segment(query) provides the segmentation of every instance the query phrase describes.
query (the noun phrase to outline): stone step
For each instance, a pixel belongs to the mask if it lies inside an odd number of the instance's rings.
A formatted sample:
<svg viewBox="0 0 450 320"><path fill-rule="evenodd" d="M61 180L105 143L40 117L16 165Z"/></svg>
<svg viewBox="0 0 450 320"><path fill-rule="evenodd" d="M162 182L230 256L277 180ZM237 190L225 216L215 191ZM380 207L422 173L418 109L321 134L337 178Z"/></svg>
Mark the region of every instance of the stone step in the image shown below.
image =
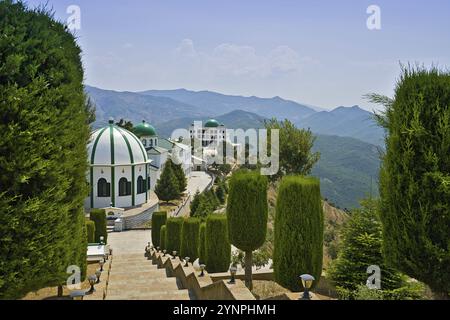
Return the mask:
<svg viewBox="0 0 450 320"><path fill-rule="evenodd" d="M125 290L129 290L134 291L132 290L144 291L148 290L153 291L179 290L178 285L177 287L176 281L169 282L165 281L147 281L149 280L138 282L132 282L125 280L117 281L109 282L107 290L109 294L114 294L114 292L119 292ZM161 280L167 280L166 278Z"/></svg>
<svg viewBox="0 0 450 320"><path fill-rule="evenodd" d="M154 265L149 262L133 263L116 263L116 262L112 264L112 268L116 269L121 268L126 269L124 268L129 268L131 269L139 267L144 268L154 269L157 268L157 265Z"/></svg>
<svg viewBox="0 0 450 320"><path fill-rule="evenodd" d="M150 279L165 278L167 277L166 272L166 271L162 269L160 270L146 271L137 273L121 272L115 272L112 270L108 280L110 280L119 279L117 280L127 279L131 280L136 279L142 280L143 279Z"/></svg>
<svg viewBox="0 0 450 320"><path fill-rule="evenodd" d="M170 290L164 291L132 291L124 290L120 293L116 294L107 294L106 300L190 300L189 294L187 290L182 290L174 291Z"/></svg>

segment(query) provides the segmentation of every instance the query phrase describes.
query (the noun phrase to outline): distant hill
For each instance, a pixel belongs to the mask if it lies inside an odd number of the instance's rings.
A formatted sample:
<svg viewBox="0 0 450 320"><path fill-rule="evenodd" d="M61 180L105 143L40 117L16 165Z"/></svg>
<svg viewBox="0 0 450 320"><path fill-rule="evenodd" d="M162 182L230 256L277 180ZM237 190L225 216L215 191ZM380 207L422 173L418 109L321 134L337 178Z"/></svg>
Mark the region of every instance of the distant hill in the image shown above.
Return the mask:
<svg viewBox="0 0 450 320"><path fill-rule="evenodd" d="M383 146L384 130L375 123L374 114L355 106L348 108L344 107L340 107L330 111L324 111L315 113L294 123L301 128L310 128L313 132L324 135L334 135L354 138L373 144Z"/></svg>
<svg viewBox="0 0 450 320"><path fill-rule="evenodd" d="M378 195L378 176L380 164L380 147L351 138L343 137L318 135L314 145L313 150L321 153L321 158L317 165L313 168L312 175L320 178L322 195L331 203L341 208L352 208L360 206L358 201L370 195L371 191L374 197Z"/></svg>
<svg viewBox="0 0 450 320"><path fill-rule="evenodd" d="M241 110L254 113L267 118L289 119L294 122L298 121L316 112L313 108L288 100L283 99L279 97L270 98L248 97L228 95L207 91L194 92L182 89L176 90L152 90L141 92L142 94L160 97L166 97L188 104L197 106L206 113L216 116L236 110Z"/></svg>
<svg viewBox="0 0 450 320"><path fill-rule="evenodd" d="M179 118L184 116L201 117L208 115L201 109L197 107L165 97L157 97L129 92L121 92L99 89L94 87L86 86L85 90L96 105L96 126L100 126L108 122L109 118L112 117L117 120L122 118L130 120L134 123L138 123L145 120L151 123L159 123Z"/></svg>

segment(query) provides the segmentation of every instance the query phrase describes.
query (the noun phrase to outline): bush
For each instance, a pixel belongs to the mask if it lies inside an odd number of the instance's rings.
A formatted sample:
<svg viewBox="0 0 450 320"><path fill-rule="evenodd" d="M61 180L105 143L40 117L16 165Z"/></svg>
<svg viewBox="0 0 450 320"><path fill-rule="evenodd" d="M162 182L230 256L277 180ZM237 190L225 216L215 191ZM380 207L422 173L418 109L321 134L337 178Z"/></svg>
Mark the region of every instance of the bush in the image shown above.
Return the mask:
<svg viewBox="0 0 450 320"><path fill-rule="evenodd" d="M184 258L185 257L189 257L193 263L199 256L198 250L199 252L199 239L200 225L201 221L196 218L189 218L184 221L182 229L182 237L181 242L180 257Z"/></svg>
<svg viewBox="0 0 450 320"><path fill-rule="evenodd" d="M95 224L93 221L89 220L86 221L87 240L88 243L95 243Z"/></svg>
<svg viewBox="0 0 450 320"><path fill-rule="evenodd" d="M299 282L299 276L302 274L311 274L316 280L315 285L319 282L322 272L323 250L324 219L321 201L320 186L319 181L314 178L307 178L296 176L290 176L282 179L279 188L276 206L274 251L274 255L273 259L275 280L281 285L293 291L299 291L302 289Z"/></svg>
<svg viewBox="0 0 450 320"><path fill-rule="evenodd" d="M202 223L200 224L199 237L199 248L198 246L199 257L200 263L206 264L206 249L205 245L206 241L206 223Z"/></svg>
<svg viewBox="0 0 450 320"><path fill-rule="evenodd" d="M79 265L83 280L86 272L86 249L87 241L84 212L84 200L88 192L86 177L88 167L86 146L90 135L88 106L83 85L84 74L80 56L81 51L73 35L45 9L28 9L23 1L9 1L0 1L0 136L0 295L0 299L15 299L23 297L28 292L65 283L67 277L66 270L69 265Z"/></svg>
<svg viewBox="0 0 450 320"><path fill-rule="evenodd" d="M167 228L166 225L163 225L160 230L160 242L159 240L160 245L160 249L163 250L167 250L166 243L167 237L166 232Z"/></svg>
<svg viewBox="0 0 450 320"><path fill-rule="evenodd" d="M181 235L184 219L185 218L168 218L166 222L166 240L167 238L166 244L166 248L171 255L173 251L177 251L178 255L180 253L181 245Z"/></svg>
<svg viewBox="0 0 450 320"><path fill-rule="evenodd" d="M251 291L252 287L252 252L262 246L266 240L268 215L267 189L268 185L267 178L256 172L238 171L231 177L230 184L230 190L228 198L227 212L229 235L231 243L239 249L243 250L246 253L245 262L246 285Z"/></svg>
<svg viewBox="0 0 450 320"><path fill-rule="evenodd" d="M422 68L404 68L396 88L394 100L382 99L387 103L385 115L378 118L386 130L386 153L383 158L380 174L381 218L383 229L383 250L387 262L394 268L428 285L438 298L450 299L450 189L449 185L450 165L450 71L442 72L436 69L426 70Z"/></svg>
<svg viewBox="0 0 450 320"><path fill-rule="evenodd" d="M229 268L231 260L231 245L229 241L227 222L227 219L225 215L209 215L206 220L205 248L206 250L206 268L209 273L227 272Z"/></svg>
<svg viewBox="0 0 450 320"><path fill-rule="evenodd" d="M167 216L167 212L163 211L165 212L154 212L152 216L152 222L151 220L152 226L152 242L155 248L156 247L161 246L160 244L160 240L161 236L160 235L161 227L166 224Z"/></svg>
<svg viewBox="0 0 450 320"><path fill-rule="evenodd" d="M107 241L107 224L106 213L104 209L92 209L90 213L90 220L94 222L95 224L95 241L96 243L100 243L100 237L103 236L104 238L104 242L106 245Z"/></svg>

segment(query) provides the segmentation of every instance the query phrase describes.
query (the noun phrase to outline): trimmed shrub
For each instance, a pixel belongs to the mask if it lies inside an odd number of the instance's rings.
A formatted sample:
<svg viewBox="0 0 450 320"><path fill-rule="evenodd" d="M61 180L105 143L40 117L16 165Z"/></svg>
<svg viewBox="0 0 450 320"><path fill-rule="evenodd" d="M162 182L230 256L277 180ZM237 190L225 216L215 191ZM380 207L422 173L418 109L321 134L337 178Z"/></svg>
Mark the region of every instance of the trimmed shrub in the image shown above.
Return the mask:
<svg viewBox="0 0 450 320"><path fill-rule="evenodd" d="M206 234L206 223L202 223L200 224L199 237L199 248L198 246L199 257L200 263L202 263L206 264L206 249L205 244L206 238L205 240Z"/></svg>
<svg viewBox="0 0 450 320"><path fill-rule="evenodd" d="M95 224L93 221L89 220L86 221L86 225L87 239L88 243L94 243L95 241Z"/></svg>
<svg viewBox="0 0 450 320"><path fill-rule="evenodd" d="M313 285L318 284L322 272L324 221L320 190L320 182L316 178L295 176L290 176L282 179L279 188L276 206L274 250L273 262L275 279L280 285L293 291L300 291L302 288L299 282L299 276L303 274L311 274L316 280Z"/></svg>
<svg viewBox="0 0 450 320"><path fill-rule="evenodd" d="M182 229L182 237L181 242L180 257L184 258L185 257L189 257L193 263L199 256L198 250L199 252L199 239L200 225L201 221L196 218L189 218L184 221Z"/></svg>
<svg viewBox="0 0 450 320"><path fill-rule="evenodd" d="M228 234L227 217L224 215L209 215L206 220L205 246L206 252L206 257L205 261L206 267L209 273L226 272L229 268L231 260L231 246Z"/></svg>
<svg viewBox="0 0 450 320"><path fill-rule="evenodd" d="M380 174L380 186L381 206L380 215L383 228L383 252L388 265L428 285L438 298L450 299L450 191L449 183L450 165L450 72L434 69L413 68L409 67L404 69L396 87L394 100L387 102L385 116L379 116L380 123L386 128L386 153L383 158Z"/></svg>
<svg viewBox="0 0 450 320"><path fill-rule="evenodd" d="M166 222L166 237L167 241L166 242L166 248L171 255L172 251L176 251L180 254L181 244L181 234L184 221L184 218L179 217L181 218L168 218Z"/></svg>
<svg viewBox="0 0 450 320"><path fill-rule="evenodd" d="M161 227L166 224L167 216L167 212L163 211L164 212L154 212L152 216L152 222L151 220L152 226L152 242L155 248L156 247L161 246L160 244L160 240L161 236L160 235Z"/></svg>
<svg viewBox="0 0 450 320"><path fill-rule="evenodd" d="M87 145L90 135L88 106L83 85L84 74L81 59L81 50L72 34L63 23L55 20L52 13L41 6L37 9L28 8L24 1L9 1L0 1L0 111L0 250L0 299L17 299L32 291L64 284L68 277L66 270L69 265L79 265L83 280L86 272L86 247L87 241L84 212L84 200L87 194L86 173L89 169L87 159Z"/></svg>
<svg viewBox="0 0 450 320"><path fill-rule="evenodd" d="M259 172L242 171L238 171L230 178L230 190L228 198L227 211L229 236L231 243L239 249L245 251L245 279L246 285L251 291L252 287L252 252L262 246L266 239L268 215L267 189L268 185L267 178L259 174Z"/></svg>
<svg viewBox="0 0 450 320"><path fill-rule="evenodd" d="M167 238L166 231L167 230L166 225L163 225L160 230L160 242L159 240L160 245L160 249L163 250L167 250L166 246L166 242Z"/></svg>
<svg viewBox="0 0 450 320"><path fill-rule="evenodd" d="M103 236L104 238L104 242L106 245L107 241L107 224L106 213L104 209L92 209L90 213L90 220L94 222L95 224L95 241L96 243L100 243L100 237Z"/></svg>

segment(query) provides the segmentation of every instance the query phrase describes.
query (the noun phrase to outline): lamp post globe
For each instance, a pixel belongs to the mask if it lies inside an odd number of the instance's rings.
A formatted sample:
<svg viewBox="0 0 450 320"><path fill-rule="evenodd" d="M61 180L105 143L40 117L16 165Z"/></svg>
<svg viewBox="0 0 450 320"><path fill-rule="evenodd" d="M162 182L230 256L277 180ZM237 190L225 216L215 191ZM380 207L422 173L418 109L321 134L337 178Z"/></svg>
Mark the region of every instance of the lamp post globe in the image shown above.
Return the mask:
<svg viewBox="0 0 450 320"><path fill-rule="evenodd" d="M309 292L312 286L315 279L312 275L306 274L304 274L300 276L302 285L304 289L303 295L301 299L304 300L310 300L311 298Z"/></svg>

